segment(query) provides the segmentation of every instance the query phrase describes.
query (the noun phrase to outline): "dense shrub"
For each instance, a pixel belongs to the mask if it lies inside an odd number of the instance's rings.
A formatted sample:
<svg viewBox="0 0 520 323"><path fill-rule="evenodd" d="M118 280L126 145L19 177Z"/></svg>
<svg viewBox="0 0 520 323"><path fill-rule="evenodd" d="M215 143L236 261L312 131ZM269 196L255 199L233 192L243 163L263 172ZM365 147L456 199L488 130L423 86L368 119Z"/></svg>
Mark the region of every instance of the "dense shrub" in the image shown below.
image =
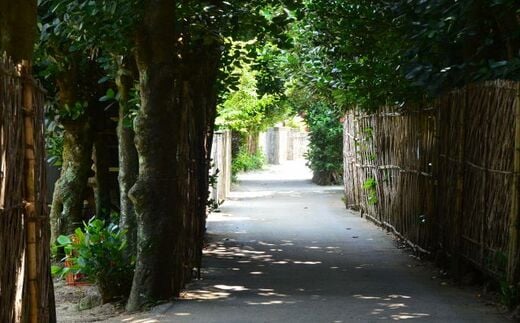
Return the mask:
<svg viewBox="0 0 520 323"><path fill-rule="evenodd" d="M253 154L248 153L246 149L241 149L237 155L233 160L232 165L232 173L235 177L238 172L245 171L256 170L260 169L264 166L265 162L265 157L262 152L258 151Z"/></svg>
<svg viewBox="0 0 520 323"><path fill-rule="evenodd" d="M67 236L62 235L57 238L57 243L53 248L64 248L66 255L64 259L72 263L72 267L65 267L60 270L55 269L53 273L65 275L71 272L76 274L80 273L85 275L89 281L98 285L104 303L117 299L126 298L129 293L133 276L134 265L133 260L128 257L126 251L127 243L125 235L125 231L120 229L117 225L112 223L106 224L101 220L93 218L81 228L77 228L73 235Z"/></svg>
<svg viewBox="0 0 520 323"><path fill-rule="evenodd" d="M306 110L305 119L307 123L309 131L309 149L307 155L307 164L312 170L314 174L313 181L320 185L329 185L341 183L343 169L342 160L343 129L338 114L330 107L324 103L319 102L312 105Z"/></svg>

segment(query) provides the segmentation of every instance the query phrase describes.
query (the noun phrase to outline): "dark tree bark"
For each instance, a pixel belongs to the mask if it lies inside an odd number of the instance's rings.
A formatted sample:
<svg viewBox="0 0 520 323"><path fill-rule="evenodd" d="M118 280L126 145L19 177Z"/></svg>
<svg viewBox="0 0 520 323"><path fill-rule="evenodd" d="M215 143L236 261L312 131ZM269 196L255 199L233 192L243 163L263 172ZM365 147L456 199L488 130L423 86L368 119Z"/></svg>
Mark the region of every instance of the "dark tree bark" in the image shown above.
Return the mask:
<svg viewBox="0 0 520 323"><path fill-rule="evenodd" d="M137 181L130 193L137 216L137 261L132 290L127 306L130 311L137 310L147 303L175 297L193 275L193 269L200 266L203 238L205 227L208 185L209 160L216 107L216 81L220 56L220 47L217 39L210 45L211 34L194 40L190 38L189 27L185 26L181 38L175 27L175 3L160 0L146 3L144 20L141 24L137 39L136 58L140 76L141 108L135 121L135 140L139 158L139 173Z"/></svg>
<svg viewBox="0 0 520 323"><path fill-rule="evenodd" d="M0 0L0 50L6 52L15 62L19 62L23 59L30 60L32 56L34 44L37 34L37 28L36 24L37 18L37 0L20 1Z"/></svg>
<svg viewBox="0 0 520 323"><path fill-rule="evenodd" d="M111 187L109 167L110 167L110 152L107 138L110 128L107 123L110 122L109 116L101 105L92 109L95 111L93 123L94 129L93 153L92 160L94 161L95 181L94 191L95 201L95 216L106 221L110 221L111 208L111 200L110 195Z"/></svg>
<svg viewBox="0 0 520 323"><path fill-rule="evenodd" d="M124 62L120 65L118 76L116 81L119 95L119 111L118 126L117 130L118 134L119 160L119 172L118 176L120 195L120 227L127 232L128 249L129 256L135 256L137 251L137 227L135 211L133 204L128 195L131 188L136 182L139 169L137 151L134 142L134 130L128 123L130 91L134 82L134 74L128 67L129 63Z"/></svg>
<svg viewBox="0 0 520 323"><path fill-rule="evenodd" d="M137 181L129 193L137 215L137 252L136 265L132 288L127 305L128 311L134 311L151 302L168 299L176 295L178 288L175 281L175 271L179 266L178 259L182 251L177 249L177 240L181 233L184 204L175 185L187 177L179 177L179 160L183 158L183 148L178 143L179 135L184 131L181 126L182 114L178 111L175 99L176 84L175 43L175 1L165 0L149 1L144 4L145 16L139 27L136 43L136 60L140 76L141 106L135 121L135 142L139 157L139 172Z"/></svg>
<svg viewBox="0 0 520 323"><path fill-rule="evenodd" d="M83 208L83 201L87 198L88 181L89 177L96 175L97 186L94 198L95 204L100 209L106 210L110 214L110 202L108 177L108 169L106 151L106 143L101 139L96 137L96 132L102 133L108 117L104 111L105 107L98 100L107 90L97 82L104 72L89 59L85 59L78 53L75 57L71 57L71 63L66 71L59 75L57 81L59 92L59 104L63 107L67 106L72 107L79 103L87 102L87 106L79 117L64 115L59 118L64 128L64 137L61 174L55 186L51 210L51 236L54 240L59 234L70 234L86 220ZM93 155L93 145L97 139L100 148L96 153L95 159L99 159L99 166L97 174L92 171ZM105 211L100 211L103 216Z"/></svg>
<svg viewBox="0 0 520 323"><path fill-rule="evenodd" d="M60 177L56 184L54 192L50 216L51 220L51 241L55 241L60 234L68 234L73 232L75 228L81 226L83 220L83 203L88 179L91 173L93 135L92 128L88 119L84 118L75 122L70 122L63 125L65 129L64 133L63 164Z"/></svg>

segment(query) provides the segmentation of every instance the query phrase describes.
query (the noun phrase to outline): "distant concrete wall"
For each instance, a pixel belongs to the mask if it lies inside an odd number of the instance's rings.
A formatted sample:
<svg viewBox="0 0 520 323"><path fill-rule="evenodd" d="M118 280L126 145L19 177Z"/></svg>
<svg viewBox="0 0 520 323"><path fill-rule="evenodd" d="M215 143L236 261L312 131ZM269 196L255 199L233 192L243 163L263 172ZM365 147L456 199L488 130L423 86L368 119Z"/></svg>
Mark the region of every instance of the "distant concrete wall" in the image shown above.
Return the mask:
<svg viewBox="0 0 520 323"><path fill-rule="evenodd" d="M267 132L262 132L259 134L258 143L259 151L263 153L263 154L266 158L266 163L267 161L268 152L267 139Z"/></svg>
<svg viewBox="0 0 520 323"><path fill-rule="evenodd" d="M211 156L213 165L209 174L214 174L218 168L217 183L214 188L210 188L210 197L216 201L221 201L226 199L230 191L231 187L231 131L225 130L227 131L218 131L214 133L213 139Z"/></svg>
<svg viewBox="0 0 520 323"><path fill-rule="evenodd" d="M307 132L302 132L297 129L290 129L288 134L287 145L287 160L295 160L304 159L308 148L308 136Z"/></svg>
<svg viewBox="0 0 520 323"><path fill-rule="evenodd" d="M307 150L308 141L307 134L296 129L280 127L269 128L265 135L260 136L260 144L267 158L267 164L280 164L288 160L304 159L304 155Z"/></svg>
<svg viewBox="0 0 520 323"><path fill-rule="evenodd" d="M268 129L266 136L266 147L267 153L266 155L268 164L279 164L284 162L287 158L287 133L288 129L283 127L276 127Z"/></svg>

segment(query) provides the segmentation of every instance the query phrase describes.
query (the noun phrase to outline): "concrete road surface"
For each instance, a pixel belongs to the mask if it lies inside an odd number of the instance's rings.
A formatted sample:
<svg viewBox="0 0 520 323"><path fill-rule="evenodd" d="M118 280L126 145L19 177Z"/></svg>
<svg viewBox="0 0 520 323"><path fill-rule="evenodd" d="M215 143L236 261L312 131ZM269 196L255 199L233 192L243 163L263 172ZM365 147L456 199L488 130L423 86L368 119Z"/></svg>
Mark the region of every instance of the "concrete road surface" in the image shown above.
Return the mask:
<svg viewBox="0 0 520 323"><path fill-rule="evenodd" d="M506 317L498 313L495 308L480 301L475 291L452 286L436 276L439 271L429 264L416 260L407 252L397 248L393 237L355 214L346 210L341 200L342 187L318 187L310 182L311 174L302 162L289 162L280 166L273 166L266 170L242 175L238 186L221 208L221 212L210 215L208 223L209 242L204 257L203 280L192 283L181 299L175 302L158 306L150 312L114 318L109 322L203 322L235 323L272 322L325 322L330 323L400 321L439 322L507 322Z"/></svg>

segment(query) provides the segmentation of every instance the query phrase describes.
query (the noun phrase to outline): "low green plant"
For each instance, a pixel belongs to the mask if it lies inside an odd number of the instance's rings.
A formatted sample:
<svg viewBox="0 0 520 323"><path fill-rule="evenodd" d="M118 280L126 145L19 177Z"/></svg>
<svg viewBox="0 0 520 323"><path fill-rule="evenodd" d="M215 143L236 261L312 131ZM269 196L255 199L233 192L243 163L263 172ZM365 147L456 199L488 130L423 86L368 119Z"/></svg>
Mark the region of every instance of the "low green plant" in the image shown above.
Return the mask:
<svg viewBox="0 0 520 323"><path fill-rule="evenodd" d="M232 162L232 173L235 177L235 175L242 171L248 171L262 169L265 163L265 157L262 152L259 151L253 154L248 153L245 149L241 149L237 155Z"/></svg>
<svg viewBox="0 0 520 323"><path fill-rule="evenodd" d="M127 297L129 293L133 276L134 264L134 260L129 258L126 252L127 243L125 235L126 232L113 223L106 224L103 220L93 218L88 223L84 223L83 228L77 228L71 236L60 235L57 239L54 249L63 248L66 256L62 260L67 261L72 265L61 268L53 266L53 274L63 276L70 273L78 274L79 273L84 274L88 280L98 285L104 303L115 300Z"/></svg>
<svg viewBox="0 0 520 323"><path fill-rule="evenodd" d="M363 188L366 190L368 203L370 205L374 205L378 203L377 192L377 182L374 177L373 179L372 177L366 180L363 184Z"/></svg>
<svg viewBox="0 0 520 323"><path fill-rule="evenodd" d="M519 287L508 283L505 279L501 279L499 283L500 283L500 299L501 303L508 307L509 309L513 309L515 306L519 304L520 300L520 292Z"/></svg>

